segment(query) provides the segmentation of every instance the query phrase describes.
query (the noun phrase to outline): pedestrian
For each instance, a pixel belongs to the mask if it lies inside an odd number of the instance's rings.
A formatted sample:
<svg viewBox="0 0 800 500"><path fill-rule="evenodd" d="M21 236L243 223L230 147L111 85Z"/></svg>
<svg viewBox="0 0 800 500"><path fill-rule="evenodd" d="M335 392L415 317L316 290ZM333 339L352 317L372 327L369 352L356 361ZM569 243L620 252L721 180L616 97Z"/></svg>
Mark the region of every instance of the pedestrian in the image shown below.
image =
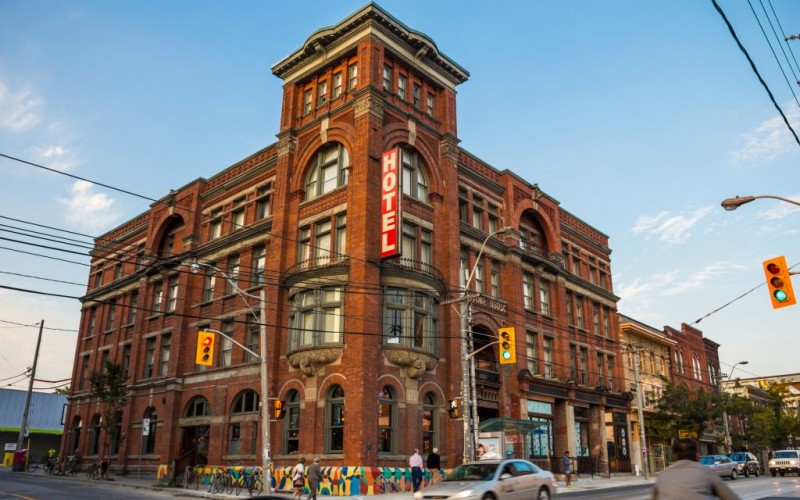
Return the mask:
<svg viewBox="0 0 800 500"><path fill-rule="evenodd" d="M293 470L293 479L292 479L294 491L292 498L301 498L304 490L304 486L305 458L301 456L299 460L295 466Z"/></svg>
<svg viewBox="0 0 800 500"><path fill-rule="evenodd" d="M428 455L426 463L427 468L431 471L431 484L434 480L433 472L435 471L439 473L439 478L443 478L443 473L441 469L441 465L440 456L438 453L438 448L433 448L431 452Z"/></svg>
<svg viewBox="0 0 800 500"><path fill-rule="evenodd" d="M312 464L308 468L307 475L310 491L306 499L307 500L316 500L319 487L323 479L320 466L320 457L315 457Z"/></svg>
<svg viewBox="0 0 800 500"><path fill-rule="evenodd" d="M419 491L422 481L422 471L423 463L422 458L419 453L419 450L415 448L414 453L410 456L409 461L409 466L411 469L412 483L413 493Z"/></svg>
<svg viewBox="0 0 800 500"><path fill-rule="evenodd" d="M569 455L569 451L568 450L564 452L563 462L565 477L566 488L572 488L571 482L572 468L573 462Z"/></svg>
<svg viewBox="0 0 800 500"><path fill-rule="evenodd" d="M732 500L739 499L739 496L730 489L711 468L698 463L698 454L697 443L692 439L678 439L673 446L673 456L677 461L659 473L652 495L652 500L689 500L713 498L717 497L723 500Z"/></svg>

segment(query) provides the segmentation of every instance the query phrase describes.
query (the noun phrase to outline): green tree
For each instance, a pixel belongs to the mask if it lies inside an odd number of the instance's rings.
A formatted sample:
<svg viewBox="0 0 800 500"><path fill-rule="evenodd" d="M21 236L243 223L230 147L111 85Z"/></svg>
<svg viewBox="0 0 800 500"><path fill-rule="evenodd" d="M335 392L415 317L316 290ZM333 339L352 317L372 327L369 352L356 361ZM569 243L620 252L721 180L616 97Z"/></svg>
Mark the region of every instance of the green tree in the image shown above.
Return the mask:
<svg viewBox="0 0 800 500"><path fill-rule="evenodd" d="M103 455L116 453L118 447L124 437L118 421L122 418L122 409L127 405L127 388L121 365L113 362L106 362L103 370L99 372L94 371L90 373L89 378L92 389L92 394L96 397L101 408L101 426L104 431L103 450Z"/></svg>
<svg viewBox="0 0 800 500"><path fill-rule="evenodd" d="M70 393L70 386L67 386L63 387L57 388L54 390L54 394L67 395L71 394Z"/></svg>
<svg viewBox="0 0 800 500"><path fill-rule="evenodd" d="M705 430L712 428L716 422L720 421L725 407L726 397L715 391L708 391L701 389L691 389L683 384L678 385L665 379L665 384L661 396L656 405L659 411L655 417L662 424L673 428L676 437L678 437L678 431L687 431L693 433L699 438Z"/></svg>

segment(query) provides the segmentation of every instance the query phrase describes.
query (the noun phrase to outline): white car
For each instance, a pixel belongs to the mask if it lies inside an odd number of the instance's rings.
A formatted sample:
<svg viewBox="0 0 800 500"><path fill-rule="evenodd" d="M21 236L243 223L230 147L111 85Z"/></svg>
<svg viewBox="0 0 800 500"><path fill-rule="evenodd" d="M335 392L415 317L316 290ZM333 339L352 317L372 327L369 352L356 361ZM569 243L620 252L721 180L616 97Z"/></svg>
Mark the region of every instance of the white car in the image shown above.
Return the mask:
<svg viewBox="0 0 800 500"><path fill-rule="evenodd" d="M800 450L781 450L774 452L773 456L769 461L768 465L771 476L774 477L779 473L782 477L787 473L796 473L800 476Z"/></svg>
<svg viewBox="0 0 800 500"><path fill-rule="evenodd" d="M415 493L414 498L418 500L450 499L467 500L550 500L557 492L555 479L552 473L541 469L529 461L518 459L508 459L506 460L482 460L468 463L458 466L441 481Z"/></svg>

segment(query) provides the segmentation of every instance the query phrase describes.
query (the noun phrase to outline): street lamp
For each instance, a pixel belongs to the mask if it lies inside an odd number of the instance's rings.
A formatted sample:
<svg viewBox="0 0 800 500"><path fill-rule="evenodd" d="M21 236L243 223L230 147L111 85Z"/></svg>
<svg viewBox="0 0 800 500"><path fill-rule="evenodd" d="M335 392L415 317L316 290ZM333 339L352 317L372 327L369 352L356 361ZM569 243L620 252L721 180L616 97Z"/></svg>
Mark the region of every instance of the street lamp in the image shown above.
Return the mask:
<svg viewBox="0 0 800 500"><path fill-rule="evenodd" d="M725 437L726 450L730 453L732 446L729 428L728 417L726 408L723 408L723 418ZM746 365L750 362L746 360L735 363L732 368L730 372L726 378L726 382L731 380L733 373L737 365Z"/></svg>
<svg viewBox="0 0 800 500"><path fill-rule="evenodd" d="M721 206L727 211L731 211L735 210L740 206L756 199L768 198L780 200L792 204L800 206L800 202L779 196L769 195L758 195L756 196L749 196L729 198L722 201Z"/></svg>
<svg viewBox="0 0 800 500"><path fill-rule="evenodd" d="M487 234L480 248L473 266L465 282L461 295L456 301L460 303L459 313L460 319L460 326L462 333L462 400L465 408L464 421L464 461L471 460L473 456L473 444L478 442L478 436L476 395L474 358L470 354L472 349L470 300L476 296L467 294L484 250L488 242L493 237L514 228L507 226Z"/></svg>
<svg viewBox="0 0 800 500"><path fill-rule="evenodd" d="M266 305L265 292L262 286L258 296L247 293L240 289L237 283L221 270L215 266L195 261L190 266L191 272L197 275L201 266L211 270L221 275L243 300L253 316L260 326L260 368L261 390L260 397L261 401L262 433L263 448L262 453L262 466L264 478L264 487L267 494L271 493L271 478L270 463L271 459L270 440L270 423L268 389L267 354L266 319ZM250 305L246 297L259 299L260 307L260 316Z"/></svg>

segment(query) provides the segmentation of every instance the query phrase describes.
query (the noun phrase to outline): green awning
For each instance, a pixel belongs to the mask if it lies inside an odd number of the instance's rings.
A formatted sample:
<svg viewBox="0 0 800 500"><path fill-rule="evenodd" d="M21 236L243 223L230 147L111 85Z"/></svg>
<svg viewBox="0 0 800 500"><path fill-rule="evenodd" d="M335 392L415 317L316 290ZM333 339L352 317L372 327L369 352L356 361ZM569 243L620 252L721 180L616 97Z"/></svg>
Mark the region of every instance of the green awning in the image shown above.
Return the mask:
<svg viewBox="0 0 800 500"><path fill-rule="evenodd" d="M479 423L479 432L500 432L525 434L533 432L546 425L542 422L536 422L527 420L501 417L484 420Z"/></svg>
<svg viewBox="0 0 800 500"><path fill-rule="evenodd" d="M63 435L63 430L33 429L29 429L29 434L38 434L59 435ZM0 432L4 432L19 433L20 428L8 427L0 427Z"/></svg>

